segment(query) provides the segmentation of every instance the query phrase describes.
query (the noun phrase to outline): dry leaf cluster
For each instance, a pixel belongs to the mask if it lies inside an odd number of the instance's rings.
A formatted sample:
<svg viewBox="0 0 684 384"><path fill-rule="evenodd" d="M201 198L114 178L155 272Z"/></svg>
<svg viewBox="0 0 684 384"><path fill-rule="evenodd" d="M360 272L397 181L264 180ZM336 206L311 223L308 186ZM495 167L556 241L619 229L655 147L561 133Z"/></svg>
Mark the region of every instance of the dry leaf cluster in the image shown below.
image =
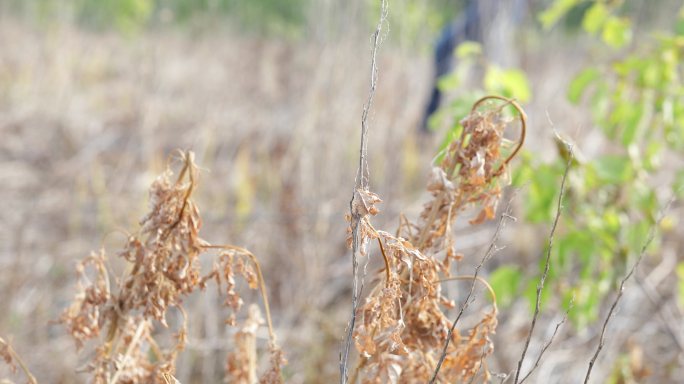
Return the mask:
<svg viewBox="0 0 684 384"><path fill-rule="evenodd" d="M140 228L132 234L117 229L126 236L125 244L116 254L128 263L121 279L114 275L103 242L100 251L92 253L77 264L78 283L75 299L58 321L65 324L80 351L88 340L100 338L92 362L82 370L90 373L94 383L164 383L174 376L176 356L187 344L187 317L181 305L184 297L198 289L205 289L209 280L216 280L220 292L224 283L226 298L223 304L234 311L226 323L236 326L235 312L239 311L243 301L234 289L236 275L242 276L252 290L260 287L263 295L271 340L269 346L272 365L261 378L261 383L281 383L282 352L276 343L271 323L265 288L257 260L248 250L228 245L211 245L199 237L199 230L202 224L199 208L192 196L201 178L192 153L176 150L169 158L166 169L150 187L149 212L139 220ZM257 307L253 307L242 329L236 336L236 350L229 355L226 365L227 376L241 378L236 382L256 383L256 329L263 323ZM154 323L168 328L166 317L168 310L176 307L184 317L170 350L162 350L154 337ZM215 251L213 269L203 276L200 266L200 257L210 251ZM175 153L184 166L176 179L172 182L171 159Z"/></svg>
<svg viewBox="0 0 684 384"><path fill-rule="evenodd" d="M501 198L502 188L510 182L508 163L522 143L524 128L516 147L505 159L500 150L506 146L504 131L515 118L502 116L503 106L495 108L489 100L484 99L475 104L470 114L460 122L463 128L461 136L449 144L439 165L432 170L427 187L434 197L424 207L417 224L412 224L402 215L396 236L374 229L369 219L380 211L374 206L381 201L377 195L360 189L355 193L352 207L354 216L360 215L361 254L365 254L370 241L377 240L386 265L373 289L357 312L358 323L354 331L355 344L360 355L349 376L349 383L426 383L432 378L449 333L450 323L442 308L455 308L455 303L442 295L440 277L450 278L449 265L464 256L455 253L451 227L458 214L471 207L480 207L480 212L471 225L478 225L493 217ZM484 359L493 352L494 346L489 336L494 333L497 325L497 308L495 299L491 311L485 312L478 324L465 333L453 332L442 367L436 382L443 383L467 382L475 378L481 368L485 383L490 377ZM503 99L515 106L522 115L522 110L511 100ZM352 233L350 215L346 215L350 225L348 233Z"/></svg>

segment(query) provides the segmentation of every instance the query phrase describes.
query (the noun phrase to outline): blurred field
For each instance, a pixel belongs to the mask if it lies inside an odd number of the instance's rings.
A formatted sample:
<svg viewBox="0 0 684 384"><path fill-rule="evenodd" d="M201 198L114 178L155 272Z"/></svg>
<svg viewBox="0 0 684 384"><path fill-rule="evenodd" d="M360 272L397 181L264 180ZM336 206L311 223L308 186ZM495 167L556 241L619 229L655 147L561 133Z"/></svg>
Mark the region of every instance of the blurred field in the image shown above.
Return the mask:
<svg viewBox="0 0 684 384"><path fill-rule="evenodd" d="M338 381L338 345L348 318L351 273L344 215L347 211L357 165L361 110L368 93L369 57L365 24L352 22L350 34L304 33L304 38L288 39L220 30L216 33L160 28L129 35L110 30L95 31L68 23L42 25L4 15L0 22L0 336L13 335L13 344L40 383L81 383L86 379L74 371L91 359L88 348L79 356L62 326L50 324L72 300L76 261L99 246L104 231L116 227L134 229L146 209L147 189L174 148L194 150L204 175L197 194L204 220L201 236L213 243L229 243L250 249L262 262L280 344L289 355L286 377L288 383L321 383ZM423 47L388 42L379 53L380 80L373 106L373 123L369 144L371 187L383 200L375 227L395 230L400 212L415 218L427 196L424 185L441 136L420 134L418 130L431 85L432 67L428 40ZM580 146L590 155L603 149L601 139L591 128L590 119L564 100L568 81L595 54L580 45L564 44L561 36L551 36L545 41L529 41L513 60L530 74L535 99L526 106L531 125L526 147L547 158L555 151L546 116L547 111L559 128L572 135L581 126ZM630 286L614 323L614 332L594 376L598 383L609 374L619 353L642 354L643 364L655 371L642 382L677 383L684 377L681 352L661 319L652 316L655 307L641 289ZM231 349L233 329L223 324L227 314L213 285L202 294L189 297L184 306L190 317L190 347L180 355L177 377L183 384L221 382L225 353ZM576 383L584 374L598 326L576 331L569 324L539 370L537 383ZM501 316L490 369L507 374L516 365L531 311L522 300ZM508 245L487 268L514 261L535 270L549 229L517 223L506 229L500 244ZM673 239L664 255L646 262L645 274L664 297L661 305L682 319L671 293L674 278L668 271L682 247ZM466 256L458 271L469 271L494 233L491 225L473 228L460 218L456 238ZM532 358L561 316L562 310L546 314L531 347ZM170 331L157 327L161 334L171 334L180 314L169 314ZM120 247L123 239L110 236L106 247L111 252ZM261 303L258 294L243 288L244 301ZM373 254L368 268L369 276L382 265ZM465 326L477 320L480 308L473 306ZM450 283L448 295L457 299L459 283ZM267 332L261 328L258 339L265 347ZM8 370L0 365L0 377L8 377Z"/></svg>

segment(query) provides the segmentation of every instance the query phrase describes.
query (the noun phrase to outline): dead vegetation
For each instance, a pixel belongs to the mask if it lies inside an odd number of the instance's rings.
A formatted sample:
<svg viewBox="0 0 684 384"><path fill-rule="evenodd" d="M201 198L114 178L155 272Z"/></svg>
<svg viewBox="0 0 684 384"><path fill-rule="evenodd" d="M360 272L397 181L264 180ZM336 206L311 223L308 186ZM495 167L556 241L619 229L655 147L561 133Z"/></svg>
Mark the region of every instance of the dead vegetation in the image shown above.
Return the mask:
<svg viewBox="0 0 684 384"><path fill-rule="evenodd" d="M487 97L476 103L469 115L460 122L463 127L460 137L449 143L439 164L432 169L427 187L434 197L424 207L417 223L411 223L403 214L396 235L375 229L369 220L379 212L375 204L382 202L376 194L360 189L354 195L351 215L347 215L350 249L353 241L352 217L359 217L360 255L366 255L368 243L377 240L386 266L376 278L376 283L355 316L360 320L354 331L355 345L360 355L349 375L349 383L423 383L432 380L440 383L469 382L482 370L481 377L486 382L492 378L483 360L493 352L494 346L489 336L495 333L497 322L496 300L492 291L493 304L491 310L484 312L480 321L471 329L461 332L454 330L457 320L451 325L442 308L455 308L455 303L442 295L442 275L450 279L450 264L465 257L456 253L451 227L461 212L472 207L479 207L480 213L469 224L478 225L494 217L504 187L509 183L509 163L522 145L525 134L525 114L514 101L498 97ZM505 144L504 131L514 120L519 120L522 128L518 142ZM519 112L519 118L504 117L502 111L509 102ZM506 103L501 106L494 106L492 99L503 99ZM478 276L460 277L475 282ZM506 146L509 153L506 158L501 152Z"/></svg>
<svg viewBox="0 0 684 384"><path fill-rule="evenodd" d="M236 276L241 276L252 290L261 287L270 335L269 351L272 365L262 377L260 383L282 383L281 366L285 362L273 332L265 286L257 260L248 250L228 245L212 245L198 237L202 222L199 208L192 196L202 177L194 161L194 153L175 150L169 157L165 172L156 179L149 189L149 212L139 219L140 229L130 234L122 230L110 231L108 235L118 232L125 235L125 244L115 255L127 261L123 276L117 277L110 268L110 260L103 243L99 253L92 253L76 265L79 278L75 300L59 319L73 338L79 352L88 340L99 339L92 362L81 371L90 374L94 383L162 383L176 371L176 359L187 343L187 316L182 305L183 299L197 289L205 290L209 281L214 281L226 298L223 305L234 310L225 323L236 326L235 314L244 305L239 292L235 292ZM236 334L236 351L230 354L226 363L227 377L236 377L236 382L255 383L256 371L254 333L262 321L257 307L251 307L250 315L241 331ZM162 351L153 334L155 322L167 328L166 314L170 308L176 308L183 314L183 322L173 337L175 341L171 348ZM212 270L204 276L200 268L199 258L209 251L215 252ZM179 162L183 165L176 179L172 181L172 162ZM155 356L151 360L148 350Z"/></svg>
<svg viewBox="0 0 684 384"><path fill-rule="evenodd" d="M18 151L11 143L22 142L30 143L26 150L16 155L21 160L15 164L31 176L23 180L28 183L41 179L48 180L49 188L35 197L40 203L37 217L47 225L39 228L42 239L36 243L31 234L23 240L19 225L16 231L3 231L3 246L15 243L8 238L17 237L18 250L36 255L57 249L55 270L64 265L69 267L68 278L50 280L51 287L37 286L45 291L65 290L71 285L73 249L82 249L84 241L103 223L120 222L132 212L140 188L128 179L136 179L155 168L155 161L180 142L189 147L200 147L202 164L212 168L213 173L202 182L205 193L202 198L205 216L209 211L209 222L217 227L205 229L216 238L224 238L226 233L242 232L240 239L269 263L263 274L270 274L274 283L281 282L271 293L280 296L276 322L283 324L278 334L293 342L287 352L295 351L297 358L290 361L298 369L305 366L315 373L295 377L292 382L328 382L335 373L325 361L331 361L330 351L335 352L340 330L336 328L342 320L335 308L347 285L339 283L340 264L333 258L339 252L330 252L331 244L344 243L339 225L330 225L338 211L329 207L345 206L335 191L339 189L339 174L325 170L346 160L345 145L331 145L342 141L348 134L341 117L347 114L355 116L356 101L344 103L355 93L348 76L353 70L340 70L338 60L323 57L313 65L316 83L309 88L301 87L303 75L293 79L285 78L283 69L275 64L288 64L297 60L310 60L312 55L292 58L292 53L286 48L266 43L259 47L265 65L239 80L229 82L236 85L232 98L224 98L215 85L227 82L224 77L214 77L225 63L227 55L216 47L225 47L224 42L205 42L197 47L210 65L207 77L189 70L193 65L204 70L205 66L187 61L186 48L190 43L178 43L177 57L155 56L153 62L184 67L186 71L178 77L185 79L201 79L211 92L202 89L186 98L199 101L187 104L181 101L165 110L156 99L160 94L164 97L189 87L189 80L177 82L161 75L152 82L166 85L170 89L152 92L136 91L135 85L124 81L138 79L136 71L129 68L115 55L123 49L116 45L93 53L86 47L99 44L97 39L80 42L73 37L74 56L88 58L92 61L77 62L74 79L66 82L66 89L59 92L71 92L86 100L117 100L117 111L99 111L108 118L103 122L91 122L89 115L63 114L51 110L36 121L36 117L26 117L31 108L23 108L18 101L15 107L3 99L4 103L22 114L4 116L2 123L10 139L3 144L3 149ZM95 252L79 262L77 272L79 279L76 305L69 310L74 316L66 322L77 345L98 344L96 348L103 348L112 328L114 333L110 355L96 355L103 373L111 379L120 371L118 378L152 379L167 383L177 382L172 374L173 364L191 355L194 360L176 373L194 377L199 370L197 362L204 357L230 352L225 362L227 377L238 382L252 382L256 378L253 342L259 342L254 330L263 321L250 309L248 319L238 322L238 332L225 339L205 331L204 316L211 316L203 310L203 302L186 299L191 291L195 298L204 284L209 285L204 296L215 293L211 280L220 281L222 299L231 311L241 304L239 292L229 281L229 276L241 275L250 287L262 281L257 265L251 264L252 256L239 248L202 246L199 237L190 230L199 222L196 217L190 219L200 172L195 173L195 182L187 172L179 187L172 177L155 187L170 200L164 217L159 210L146 219L153 231L142 234L140 229L132 234L140 244L130 239L131 234L119 232L108 234L109 243L123 235L122 257L117 253ZM494 217L493 208L500 201L501 191L476 183L482 175L495 174L503 162L497 164L496 157L478 156L478 150L458 161L470 158L471 164L462 163L470 173L462 174L454 168L453 178L449 180L449 168L440 163L432 173L428 183L431 199L421 213L408 210L421 218L412 224L403 216L398 232L392 235L387 231L377 230L369 223L379 197L363 190L355 192L355 209L368 218L363 234L367 248L377 241L383 247L388 267L377 274L369 298L373 305L363 301L358 312L360 323L354 334L361 356L352 365L358 376L372 379L371 370L379 371L381 380L405 376L422 378L431 376L444 341L448 341L444 362L437 379L470 377L473 381L486 378L487 367L484 358L492 353L494 346L492 333L506 326L510 329L522 328L515 318L505 324L497 324L496 305L486 309L472 325L458 327L450 337L443 332L449 329L452 319L445 316L446 310L456 305L445 296L443 289L447 278L426 279L445 270L456 260L463 260L465 264L472 262L471 254L463 251L463 244L470 239L452 239L455 218L473 205L479 206L478 215L472 218L473 223L483 222ZM412 156L413 161L431 155L434 142L417 147L408 133L410 125L403 121L412 116L410 111L421 102L405 95L420 94L420 84L401 82L412 73L421 73L419 69L408 69L405 73L396 69L383 70L384 79L396 85L391 96L377 95L383 104L378 108L374 132L384 147L370 154L371 162L370 168L375 171L374 188L385 200L384 217L373 218L376 228L389 228L388 220L406 208L414 196L399 195L400 186L407 185L420 178L415 171L422 168L403 158ZM256 111L253 121L243 122L241 116L230 114L226 117L215 112L235 105L244 109L251 91L256 106L263 99L261 85L279 95L269 98L269 105L286 102L279 97L292 94L303 95L308 100L314 102L329 89L339 90L323 106L316 104L316 113L297 115L295 131L282 136L275 119L268 120L268 108ZM29 327L37 336L21 335L21 350L28 349L29 367L44 372L57 367L70 373L73 360L59 362L31 346L37 344L42 351L47 344L40 308L37 304L35 311L25 318L37 327ZM26 292L26 284L22 282L24 271L29 271L39 277L30 276L33 282L55 278L30 268L26 265L37 260L19 257L27 253L17 252L16 265L13 260L8 268L16 272L3 287L2 305L8 308L16 308L17 304L6 297L31 297ZM251 200L243 197L257 189L279 204L277 208L254 198L251 209L244 209L242 219L233 219L234 208L221 208L226 204L244 205ZM37 81L19 90L39 101L41 105L58 105L55 101L64 96L42 93ZM281 352L274 350L271 357L272 367L263 375L277 381L284 359ZM157 326L168 317L169 326L176 335L169 347L162 346L154 338L161 336L164 326ZM45 215L45 207L51 204L45 195L74 197L74 207L53 205ZM62 340L50 335L50 350L52 354L69 354L73 344L66 347ZM472 180L462 187L470 188L471 192L459 195L463 202L473 197L472 203L465 203L458 210L456 190L460 180ZM106 261L125 261L128 266L124 277L112 274L113 267ZM227 101L226 105L212 104L209 112L203 115L203 97ZM160 74L173 73L169 68L140 59L141 68L165 69ZM57 62L69 62L69 52L53 48ZM429 354L416 354L416 345L433 341ZM59 232L55 235L55 228L61 228L66 216L73 224L68 234ZM22 200L8 194L12 189L4 189L2 200L22 204ZM48 296L48 300L55 308L65 308L59 296ZM128 99L143 100L145 106L136 109L124 103ZM138 251L155 256L146 263L137 262ZM402 172L397 176L388 171L393 165L402 161ZM189 213L184 228L174 220L183 212ZM129 156L129 151L137 146L138 138L142 142L139 156ZM206 381L214 379L209 368L197 376ZM235 51L250 52L248 43L240 41ZM190 263L191 258L205 261L205 271ZM94 377L97 366L94 359L86 369L90 372L87 376ZM167 230L169 238L164 241L153 228ZM108 90L105 95L95 94L93 83ZM40 128L44 125L62 127L46 134ZM476 276L455 276L451 278L474 282ZM110 67L100 68L98 63L111 57ZM117 308L119 301L129 307L127 315ZM222 194L239 197L226 203L221 200ZM9 59L10 66L2 67L12 75L15 61ZM420 316L422 305L431 310L426 318ZM56 382L74 380L59 375L51 379ZM499 188L505 186L507 174L503 173L500 178ZM130 287L123 287L128 296L122 294L122 281L131 282ZM413 326L421 326L419 333L407 326L409 320ZM425 64L417 61L411 65L424 70ZM321 147L319 152L302 150L313 146ZM226 183L233 173L237 174L235 183ZM317 132L314 128L320 126L335 128ZM280 216L259 216L275 210ZM497 343L496 350L505 354L506 348ZM187 351L179 355L182 338ZM139 125L144 125L144 132L135 137ZM21 192L30 191L29 185L16 188ZM484 107L483 116L497 109ZM16 60L16 68L24 68L22 60ZM51 55L44 53L46 63L51 63ZM16 354L9 354L13 362L19 362ZM2 179L18 183L17 178L6 177ZM173 320L178 318L185 319L179 326ZM316 292L316 299L306 297L311 292ZM435 212L433 222L429 223L433 208ZM305 315L291 315L300 309ZM492 358L497 366L506 366L502 363ZM185 168L186 161L181 158L181 168ZM83 83L88 93L78 88ZM198 129L186 130L187 126L196 126ZM508 332L509 340L518 340ZM657 342L648 348L660 348ZM229 315L228 319L237 322L237 318ZM279 195L280 187L288 193ZM140 269L134 274L133 269L138 264ZM193 331L191 324L201 324ZM558 360L551 359L551 365L558 364ZM273 130L264 130L266 126L274 126ZM13 94L16 100L25 96ZM420 303L420 297L425 297L425 304ZM187 330L183 336L178 328ZM26 210L34 205L25 203ZM268 137L258 141L253 137ZM300 212L315 212L305 216ZM124 138L133 137L128 144ZM189 204L184 193L191 197ZM26 225L35 225L35 219ZM6 252L15 252L13 246ZM89 135L78 136L81 131ZM88 187L92 178L92 191ZM416 153L422 146L425 151ZM270 238L262 237L265 231ZM79 217L86 217L82 224ZM32 70L40 74L40 68ZM182 315L181 308L188 310ZM232 184L245 188L240 190ZM50 73L50 78L58 76Z"/></svg>

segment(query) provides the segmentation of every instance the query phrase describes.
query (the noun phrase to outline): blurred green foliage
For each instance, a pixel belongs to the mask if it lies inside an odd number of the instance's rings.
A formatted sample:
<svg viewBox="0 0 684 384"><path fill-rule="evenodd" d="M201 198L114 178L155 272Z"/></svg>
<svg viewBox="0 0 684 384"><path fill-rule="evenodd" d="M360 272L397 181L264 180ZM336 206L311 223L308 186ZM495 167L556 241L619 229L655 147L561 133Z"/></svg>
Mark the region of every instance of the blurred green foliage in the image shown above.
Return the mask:
<svg viewBox="0 0 684 384"><path fill-rule="evenodd" d="M653 33L650 43L612 63L587 67L576 76L569 86L567 97L573 103L589 109L595 123L612 143L612 153L587 160L576 147L568 177L563 209L551 254L551 264L542 303L552 296L561 297L561 305L568 305L574 292L576 296L570 317L579 329L596 320L601 302L611 289L615 289L640 252L660 206L649 180L654 173L663 171L663 155L668 151L684 154L684 67L681 62L684 51L684 13L680 13L673 34ZM455 53L461 60L456 70L439 81L443 90L457 91L456 99L440 111L431 123L434 128L449 115L458 118L466 116L473 102L485 93L498 93L525 102L532 96L524 73L515 69L501 69L486 62L476 44L468 42L461 45ZM513 176L513 184L519 186L526 182L525 217L530 222L549 227L555 218L561 177L565 170L568 153L561 139L557 139L558 157L547 164L528 151L521 151ZM621 2L598 0L589 2L576 0L556 0L537 17L544 29L550 29L562 19L581 8L578 25L586 32L614 50L625 49L632 39L632 23L627 17L615 15ZM546 259L541 257L538 275L526 278L517 267L502 266L490 275L496 294L502 296L502 306L510 303L509 299L521 293L527 297L534 308L537 286ZM474 66L479 66L484 73L479 90L457 93ZM684 170L675 170L673 192L684 184ZM548 232L538 238L540 247L548 247ZM462 128L455 122L446 137L456 135ZM656 236L649 251L657 251L660 245L660 237ZM679 293L684 304L684 283L679 284ZM684 266L680 265L676 272L684 279Z"/></svg>
<svg viewBox="0 0 684 384"><path fill-rule="evenodd" d="M168 25L213 28L223 23L242 31L251 31L271 36L294 38L302 36L310 25L318 20L329 20L317 12L329 12L338 20L345 34L351 24L347 20L358 19L365 29L366 22L374 28L379 10L379 2L370 0L356 0L334 4L317 3L310 0L0 0L0 13L9 12L27 17L45 25L57 21L66 21L95 30L115 29L125 34L137 33L147 28ZM456 17L465 6L466 0L395 0L391 2L392 22L392 43L420 50L430 50L432 41L442 27Z"/></svg>
<svg viewBox="0 0 684 384"><path fill-rule="evenodd" d="M648 177L661 169L663 153L668 150L684 152L684 109L676 110L684 97L680 59L684 46L684 38L679 34L667 35L654 34L652 43L611 64L584 68L569 85L568 100L578 105L586 98L595 124L602 129L608 139L624 149L616 154L597 157L591 161L574 162L570 172L568 191L563 203L562 230L552 251L552 262L556 267L551 269L550 277L557 289L578 291L575 307L570 315L579 328L597 319L600 302L611 288L615 288L639 253L660 208L654 191L648 183ZM523 166L518 168L515 185L531 179L526 205L527 218L533 222L550 223L557 193L558 177L564 168L567 157L559 151L559 157L552 165L542 164L528 154L523 155ZM598 36L603 43L614 49L624 48L632 39L631 20L613 15L619 3L598 0L585 10L581 23L582 28L591 35ZM550 26L581 2L576 1L568 8L569 1L558 0L539 16L545 27ZM661 244L657 236L651 247L654 252ZM576 282L571 278L574 271L580 275Z"/></svg>
<svg viewBox="0 0 684 384"><path fill-rule="evenodd" d="M238 28L260 32L288 36L297 36L305 28L311 0L124 0L0 0L0 10L5 10L34 19L41 23L49 23L57 20L74 22L79 25L98 30L114 28L126 34L133 33L149 27L164 24L185 25L191 23L197 25L208 24L212 21L228 20Z"/></svg>
<svg viewBox="0 0 684 384"><path fill-rule="evenodd" d="M466 7L467 0L391 0L390 5L391 16L390 27L392 37L389 43L398 45L425 54L431 52L434 41L443 27L456 18ZM368 25L374 29L377 23L377 16L380 10L380 2L375 0L365 0L368 8Z"/></svg>

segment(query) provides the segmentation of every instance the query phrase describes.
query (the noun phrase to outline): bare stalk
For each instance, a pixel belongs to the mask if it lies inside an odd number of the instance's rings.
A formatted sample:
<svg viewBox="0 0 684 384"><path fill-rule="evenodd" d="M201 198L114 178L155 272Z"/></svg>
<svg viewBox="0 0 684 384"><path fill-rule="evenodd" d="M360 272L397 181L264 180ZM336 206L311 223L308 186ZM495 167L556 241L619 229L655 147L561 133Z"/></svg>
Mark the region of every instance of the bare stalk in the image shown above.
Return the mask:
<svg viewBox="0 0 684 384"><path fill-rule="evenodd" d="M589 367L585 379L584 384L588 383L592 369L604 345L606 332L608 324L623 293L625 282L632 276L639 265L645 253L647 248L654 239L657 229L664 217L666 212L671 204L675 199L678 193L675 193L667 203L658 218L654 226L650 228L649 233L645 241L641 251L636 261L627 275L622 280L616 297L613 302L602 328L598 346L596 351L589 363Z"/></svg>
<svg viewBox="0 0 684 384"><path fill-rule="evenodd" d="M434 384L446 356L449 344L454 330L463 313L468 306L475 287L475 282L478 278L479 271L486 261L495 253L500 249L496 245L501 233L507 219L516 219L511 214L511 204L518 192L523 187L519 187L513 194L504 212L501 217L495 233L489 247L479 265L475 268L475 272L472 278L472 283L468 294L457 316L449 330L446 339L443 350L430 383L430 384Z"/></svg>
<svg viewBox="0 0 684 384"><path fill-rule="evenodd" d="M361 136L359 166L351 200L349 204L352 229L352 305L346 338L340 346L340 384L346 384L348 377L348 360L356 319L356 313L360 300L360 296L363 286L363 281L360 290L358 286L358 255L360 251L360 226L361 216L353 208L354 195L358 189L368 190L368 172L363 169L367 168L366 153L368 132L369 134L368 117L378 79L378 70L376 60L378 48L382 43L389 29L382 35L383 25L387 23L388 5L388 0L380 0L381 4L380 18L375 32L372 36L370 90L368 98L363 108L361 123Z"/></svg>
<svg viewBox="0 0 684 384"><path fill-rule="evenodd" d="M544 287L544 283L550 266L550 257L553 245L553 240L556 228L562 212L562 201L565 190L565 185L573 157L573 145L562 139L555 130L555 128L549 117L549 121L557 137L566 145L568 152L568 156L565 171L562 178L560 192L558 200L556 215L552 226L548 245L544 271L541 278L540 283L537 287L537 292L535 312L532 319L523 351L517 367L514 384L518 384L522 366L526 353L528 349L540 310L541 300L541 293Z"/></svg>
<svg viewBox="0 0 684 384"><path fill-rule="evenodd" d="M562 320L557 324L553 333L549 341L544 346L541 350L539 355L533 367L528 373L519 383L522 384L533 372L538 366L545 351L549 348L553 341L560 327L566 320L569 313L573 306L575 295L573 291L573 296L570 302L570 304Z"/></svg>

